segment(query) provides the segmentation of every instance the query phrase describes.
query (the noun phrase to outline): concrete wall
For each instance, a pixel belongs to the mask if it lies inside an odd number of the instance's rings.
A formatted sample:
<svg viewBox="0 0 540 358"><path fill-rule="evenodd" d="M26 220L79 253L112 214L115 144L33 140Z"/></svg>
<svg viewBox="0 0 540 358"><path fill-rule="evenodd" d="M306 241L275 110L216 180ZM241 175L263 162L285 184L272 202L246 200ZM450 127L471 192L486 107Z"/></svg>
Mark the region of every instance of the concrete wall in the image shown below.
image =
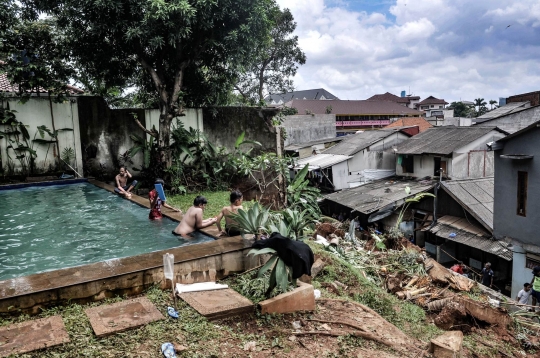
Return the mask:
<svg viewBox="0 0 540 358"><path fill-rule="evenodd" d="M286 116L282 126L286 131L285 146L293 144L298 144L336 137L336 121L335 114L316 114L314 115L294 115Z"/></svg>
<svg viewBox="0 0 540 358"><path fill-rule="evenodd" d="M216 146L223 146L230 151L234 150L234 146L237 138L245 131L245 140L253 140L261 143L262 147L258 146L254 147L255 151L268 151L275 152L277 144L275 130L272 126L271 122L272 116L264 112L257 108L249 107L216 107L202 109L204 131L208 139ZM249 148L249 144L242 147L245 150Z"/></svg>
<svg viewBox="0 0 540 358"><path fill-rule="evenodd" d="M55 144L39 144L31 140L35 138L41 138L36 127L44 125L51 130L70 129L70 131L60 131L57 138L60 154L61 155L64 148L72 148L75 153L75 158L71 164L78 172L82 172L82 158L80 149L79 122L77 97L73 97L61 103L50 102L47 96L41 97L32 97L25 103L20 103L18 98L9 98L4 100L0 105L6 109L8 103L11 110L16 110L16 119L25 124L30 136L30 145L37 153L37 157L35 161L37 173L48 171L51 168L55 167L56 160L55 159L58 155ZM15 171L21 171L21 166L19 160L15 159L16 155L12 149L8 149L9 144L7 135L0 139L0 153L2 160L3 169L7 171L8 157L8 153L13 159L13 163L15 166ZM6 131L6 126L0 125L0 131ZM51 139L47 133L43 139L47 140ZM61 165L59 169L61 170L65 167ZM51 104L52 104L52 117L51 114Z"/></svg>
<svg viewBox="0 0 540 358"><path fill-rule="evenodd" d="M173 121L173 126L177 125L176 124L176 120L180 121L184 126L184 128L189 129L190 127L204 132L203 119L203 113L202 109L186 108L184 111L184 116L177 117L175 121ZM158 109L148 109L144 111L145 123L145 127L150 130L154 127L159 131L159 119L160 113ZM150 139L150 135L147 135L147 140Z"/></svg>
<svg viewBox="0 0 540 358"><path fill-rule="evenodd" d="M414 173L404 173L401 165L396 165L396 175L410 177L422 178L428 176L434 177L435 157L441 158L441 161L445 161L447 164L447 175L450 176L452 175L452 163L451 158L437 156L431 155L413 155L414 165Z"/></svg>
<svg viewBox="0 0 540 358"><path fill-rule="evenodd" d="M520 130L526 127L535 122L540 120L540 105L535 107L531 107L522 111L504 116L496 119L477 124L474 125L479 126L488 126L495 127L495 126L508 132L511 134Z"/></svg>
<svg viewBox="0 0 540 358"><path fill-rule="evenodd" d="M349 187L348 182L348 174L347 163L348 162L344 161L343 162L336 164L332 167L332 178L335 189L335 190L339 190L344 189Z"/></svg>

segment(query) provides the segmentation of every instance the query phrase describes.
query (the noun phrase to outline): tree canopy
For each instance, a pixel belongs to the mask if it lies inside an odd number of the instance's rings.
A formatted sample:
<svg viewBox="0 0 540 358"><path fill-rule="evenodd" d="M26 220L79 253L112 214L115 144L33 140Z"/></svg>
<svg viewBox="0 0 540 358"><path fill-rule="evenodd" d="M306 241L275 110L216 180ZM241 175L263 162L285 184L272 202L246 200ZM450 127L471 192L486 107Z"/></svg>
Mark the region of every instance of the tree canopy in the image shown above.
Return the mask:
<svg viewBox="0 0 540 358"><path fill-rule="evenodd" d="M147 131L159 140L163 162L170 163L170 128L173 118L182 114L185 105L204 105L220 96L224 88L231 88L239 69L246 64L258 42L269 35L270 13L276 6L274 0L172 0L167 2L160 0L121 0L110 2L87 0L26 0L23 4L27 8L52 16L63 40L63 44L69 51L69 59L87 78L102 87L123 89L136 86L144 93L150 94L147 99L156 103L160 110L159 132Z"/></svg>
<svg viewBox="0 0 540 358"><path fill-rule="evenodd" d="M471 110L472 110L471 106L465 104L461 102L452 102L448 108L454 110L454 117L470 117L471 115Z"/></svg>
<svg viewBox="0 0 540 358"><path fill-rule="evenodd" d="M281 93L294 90L292 78L296 73L298 66L306 63L306 57L298 45L298 36L291 36L297 26L289 9L280 10L276 4L269 12L269 34L252 49L251 60L241 74L235 87L238 92L243 96L245 101L252 104L262 104L266 95L273 93Z"/></svg>

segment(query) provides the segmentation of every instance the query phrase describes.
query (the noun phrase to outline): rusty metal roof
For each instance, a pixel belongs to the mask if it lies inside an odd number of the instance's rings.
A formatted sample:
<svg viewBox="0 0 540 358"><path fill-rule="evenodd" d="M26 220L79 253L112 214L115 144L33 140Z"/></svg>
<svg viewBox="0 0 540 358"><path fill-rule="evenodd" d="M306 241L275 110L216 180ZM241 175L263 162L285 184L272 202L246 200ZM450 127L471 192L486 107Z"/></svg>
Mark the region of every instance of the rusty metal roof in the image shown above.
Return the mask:
<svg viewBox="0 0 540 358"><path fill-rule="evenodd" d="M351 189L347 189L324 196L325 200L331 201L365 214L371 214L384 208L386 209L392 206L400 207L406 198L412 197L419 193L428 191L434 186L435 182L431 181L399 180L395 179L385 179L371 182ZM408 195L405 190L406 186L410 188L410 192Z"/></svg>

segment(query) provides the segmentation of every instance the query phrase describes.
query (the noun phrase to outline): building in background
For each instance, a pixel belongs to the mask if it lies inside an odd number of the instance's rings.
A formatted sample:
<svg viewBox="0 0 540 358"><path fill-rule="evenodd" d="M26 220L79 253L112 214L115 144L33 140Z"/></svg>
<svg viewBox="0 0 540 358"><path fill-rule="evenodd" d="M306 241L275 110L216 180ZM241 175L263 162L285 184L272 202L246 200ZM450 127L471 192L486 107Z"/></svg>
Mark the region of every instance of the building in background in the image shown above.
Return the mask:
<svg viewBox="0 0 540 358"><path fill-rule="evenodd" d="M297 91L278 94L273 94L269 95L265 98L265 102L269 105L280 105L295 99L302 100L333 100L340 99L323 88L314 89Z"/></svg>
<svg viewBox="0 0 540 358"><path fill-rule="evenodd" d="M395 95L388 92L381 94L377 94L367 99L370 100L376 100L380 101L381 100L394 102L412 109L417 109L417 105L420 101L420 97L418 96L405 95L405 91L402 90L401 97Z"/></svg>
<svg viewBox="0 0 540 358"><path fill-rule="evenodd" d="M532 106L536 106L540 105L540 91L536 91L532 92L521 94L516 95L506 98L506 104L518 102L526 102L526 101L530 102L531 107Z"/></svg>

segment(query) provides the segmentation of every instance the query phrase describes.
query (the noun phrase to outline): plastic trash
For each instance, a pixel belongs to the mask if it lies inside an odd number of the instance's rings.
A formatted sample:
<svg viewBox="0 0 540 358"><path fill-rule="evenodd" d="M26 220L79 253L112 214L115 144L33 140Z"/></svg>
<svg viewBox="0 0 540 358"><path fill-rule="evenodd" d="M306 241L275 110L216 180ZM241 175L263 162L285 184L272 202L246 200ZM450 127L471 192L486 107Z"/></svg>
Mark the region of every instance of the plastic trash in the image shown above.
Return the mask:
<svg viewBox="0 0 540 358"><path fill-rule="evenodd" d="M178 318L179 316L177 311L172 307L168 307L167 311L169 316L173 318Z"/></svg>
<svg viewBox="0 0 540 358"><path fill-rule="evenodd" d="M315 299L317 299L321 297L321 291L317 289L315 289L314 292Z"/></svg>
<svg viewBox="0 0 540 358"><path fill-rule="evenodd" d="M217 284L214 282L202 282L204 283L184 284L176 283L176 292L179 294L189 292L193 292L206 291L213 290L224 289L228 288L228 285L224 284Z"/></svg>
<svg viewBox="0 0 540 358"><path fill-rule="evenodd" d="M164 271L165 279L171 280L172 282L174 275L173 271L174 265L174 255L172 254L167 253L163 255Z"/></svg>
<svg viewBox="0 0 540 358"><path fill-rule="evenodd" d="M163 344L162 343L161 350L163 354L166 358L176 358L176 356L173 344L168 342Z"/></svg>
<svg viewBox="0 0 540 358"><path fill-rule="evenodd" d="M450 238L454 238L458 235L455 233L450 233L449 236Z"/></svg>
<svg viewBox="0 0 540 358"><path fill-rule="evenodd" d="M321 244L325 246L327 246L331 244L326 240L327 239L319 235L317 235L316 238L315 242L319 244Z"/></svg>

